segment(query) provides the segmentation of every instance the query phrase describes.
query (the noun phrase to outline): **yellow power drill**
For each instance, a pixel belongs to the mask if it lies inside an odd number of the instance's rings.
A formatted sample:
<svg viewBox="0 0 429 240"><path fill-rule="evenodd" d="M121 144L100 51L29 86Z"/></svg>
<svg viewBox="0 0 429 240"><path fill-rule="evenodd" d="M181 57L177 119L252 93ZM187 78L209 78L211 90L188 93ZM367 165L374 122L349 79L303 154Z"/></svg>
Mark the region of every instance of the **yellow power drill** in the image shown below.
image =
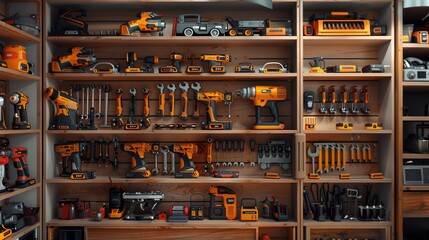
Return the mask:
<svg viewBox="0 0 429 240"><path fill-rule="evenodd" d="M236 91L236 95L241 97L245 99L249 99L253 101L255 108L256 114L256 122L252 129L263 129L267 130L274 129L284 129L285 126L284 123L279 121L279 116L277 104L278 102L286 100L287 92L285 86L254 86L252 87L245 87ZM273 119L271 122L263 122L261 119L261 108L266 106L270 109Z"/></svg>
<svg viewBox="0 0 429 240"><path fill-rule="evenodd" d="M230 62L232 58L230 54L203 54L200 56L200 60L203 61L208 61L209 63L209 72L212 73L225 73L226 71L225 66L222 64L226 64Z"/></svg>
<svg viewBox="0 0 429 240"><path fill-rule="evenodd" d="M77 115L78 107L77 100L64 91L60 91L52 87L48 87L45 92L45 96L48 100L52 101L55 105L56 109L55 117L53 123L48 128L58 130L74 130L78 129L77 119Z"/></svg>
<svg viewBox="0 0 429 240"><path fill-rule="evenodd" d="M90 49L83 47L73 47L69 49L70 54L59 57L52 60L51 67L51 72L85 72L84 67L87 67L97 62L97 60L92 49Z"/></svg>
<svg viewBox="0 0 429 240"><path fill-rule="evenodd" d="M13 129L30 129L31 125L28 121L27 112L26 107L29 102L29 97L21 92L17 91L12 94L9 98L10 103L15 106L14 107L14 114L12 126Z"/></svg>

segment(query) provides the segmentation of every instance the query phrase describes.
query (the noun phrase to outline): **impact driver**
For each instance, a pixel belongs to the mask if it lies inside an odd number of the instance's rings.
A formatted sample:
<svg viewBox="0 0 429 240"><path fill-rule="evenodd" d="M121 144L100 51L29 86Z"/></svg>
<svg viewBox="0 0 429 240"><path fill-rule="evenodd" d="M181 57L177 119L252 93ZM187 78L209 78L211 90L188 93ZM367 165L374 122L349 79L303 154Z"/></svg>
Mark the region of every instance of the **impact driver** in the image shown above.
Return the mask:
<svg viewBox="0 0 429 240"><path fill-rule="evenodd" d="M256 122L253 128L259 130L263 129L267 130L274 129L284 129L285 126L284 123L279 121L279 115L278 110L277 103L286 99L286 88L283 86L255 86L251 87L245 87L236 91L236 95L246 99L252 100L255 107L256 114ZM261 119L261 108L268 107L274 119L270 122L263 122Z"/></svg>
<svg viewBox="0 0 429 240"><path fill-rule="evenodd" d="M60 57L53 59L51 66L51 72L85 72L84 68L96 63L97 61L92 49L88 49L83 47L74 47L69 50L70 54Z"/></svg>
<svg viewBox="0 0 429 240"><path fill-rule="evenodd" d="M28 122L27 111L26 107L29 102L29 97L21 92L17 91L12 94L9 98L10 103L15 106L14 107L14 114L12 126L13 129L30 129L32 125Z"/></svg>

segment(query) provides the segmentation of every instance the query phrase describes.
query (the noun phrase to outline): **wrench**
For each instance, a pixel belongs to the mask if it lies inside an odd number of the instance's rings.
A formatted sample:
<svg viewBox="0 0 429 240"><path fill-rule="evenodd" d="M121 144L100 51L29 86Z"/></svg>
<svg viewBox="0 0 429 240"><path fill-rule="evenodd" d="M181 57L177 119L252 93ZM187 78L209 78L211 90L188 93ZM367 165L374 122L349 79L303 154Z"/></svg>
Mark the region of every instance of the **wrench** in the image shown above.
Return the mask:
<svg viewBox="0 0 429 240"><path fill-rule="evenodd" d="M179 118L184 120L187 119L188 113L187 115L188 109L188 98L187 93L189 89L189 85L187 82L183 82L179 84L179 87L182 91L181 95L182 103L182 111L180 116L179 114Z"/></svg>
<svg viewBox="0 0 429 240"><path fill-rule="evenodd" d="M150 126L151 122L149 118L150 109L149 106L149 99L150 89L148 88L144 88L143 91L143 98L144 102L143 115L142 119L140 121L140 126L142 127L146 127L146 128Z"/></svg>
<svg viewBox="0 0 429 240"><path fill-rule="evenodd" d="M346 166L346 148L345 144L343 144L341 145L342 155L342 164L341 171L344 171Z"/></svg>
<svg viewBox="0 0 429 240"><path fill-rule="evenodd" d="M95 115L96 118L99 119L102 117L101 109L102 99L102 85L99 85L98 88L98 111Z"/></svg>
<svg viewBox="0 0 429 240"><path fill-rule="evenodd" d="M339 171L342 169L341 164L341 146L340 144L336 144L335 149L336 149L336 153L337 163L336 170Z"/></svg>
<svg viewBox="0 0 429 240"><path fill-rule="evenodd" d="M94 104L95 92L95 85L92 85L91 88L91 108L94 108Z"/></svg>
<svg viewBox="0 0 429 240"><path fill-rule="evenodd" d="M168 155L167 155L169 151L169 147L167 145L163 145L160 149L160 150L163 155L163 170L162 175L166 175L168 172Z"/></svg>
<svg viewBox="0 0 429 240"><path fill-rule="evenodd" d="M105 94L105 103L104 120L104 125L100 126L106 128L111 127L107 124L108 112L108 106L109 98L109 94L112 89L110 85L105 85L103 89L103 91Z"/></svg>
<svg viewBox="0 0 429 240"><path fill-rule="evenodd" d="M112 119L112 127L115 128L122 128L124 124L122 116L122 110L123 112L122 103L122 95L123 93L122 88L119 88L115 90L116 100L117 105L116 108L116 113L114 119Z"/></svg>
<svg viewBox="0 0 429 240"><path fill-rule="evenodd" d="M194 111L192 117L192 118L197 119L199 119L200 115L200 101L198 101L198 93L201 89L201 87L200 83L196 82L195 82L191 84L191 87L194 91L194 102L195 100Z"/></svg>
<svg viewBox="0 0 429 240"><path fill-rule="evenodd" d="M328 145L324 145L324 149L325 153L324 157L325 159L324 158L325 162L324 167L324 172L327 173L329 172L329 147Z"/></svg>
<svg viewBox="0 0 429 240"><path fill-rule="evenodd" d="M174 116L175 108L175 92L176 88L175 84L169 84L168 83L167 88L170 92L169 93L169 98L171 105L171 109L169 114L171 118L172 117Z"/></svg>
<svg viewBox="0 0 429 240"><path fill-rule="evenodd" d="M175 175L175 155L173 151L172 150L171 148L169 151L169 152L171 156L170 155L171 163L171 170L170 175ZM172 148L173 148L173 146L169 146Z"/></svg>
<svg viewBox="0 0 429 240"><path fill-rule="evenodd" d="M159 147L155 147L153 144L152 154L156 155L155 156L154 159L155 157L155 167L151 170L153 171L151 171L153 175L158 175L159 173L158 163Z"/></svg>
<svg viewBox="0 0 429 240"><path fill-rule="evenodd" d="M333 144L330 146L331 152L331 166L330 170L333 171L336 169L335 162L335 144Z"/></svg>
<svg viewBox="0 0 429 240"><path fill-rule="evenodd" d="M80 98L79 100L80 96L79 96L80 94L81 86L77 84L75 87L76 97L78 107L79 106L79 102ZM79 111L82 109L78 109ZM79 117L79 114L78 115Z"/></svg>
<svg viewBox="0 0 429 240"><path fill-rule="evenodd" d="M318 164L318 167L317 174L323 174L323 170L322 166L323 162L323 154L322 145L316 144L318 145L314 145L318 148L319 148Z"/></svg>
<svg viewBox="0 0 429 240"><path fill-rule="evenodd" d="M312 172L314 175L315 171L315 158L319 156L319 149L316 145L315 150L315 152L313 152L311 151L311 147L308 148L307 152L308 156L312 158Z"/></svg>
<svg viewBox="0 0 429 240"><path fill-rule="evenodd" d="M125 128L126 130L131 129L140 129L140 125L136 124L135 121L135 96L137 92L138 91L134 88L132 88L129 90L131 97L130 104L130 108L129 112L130 116L126 125L125 124Z"/></svg>
<svg viewBox="0 0 429 240"><path fill-rule="evenodd" d="M157 84L157 88L158 88L160 92L159 95L158 107L157 114L158 116L163 117L164 115L165 99L165 95L163 91L164 89L164 85L162 83L158 83L160 84Z"/></svg>

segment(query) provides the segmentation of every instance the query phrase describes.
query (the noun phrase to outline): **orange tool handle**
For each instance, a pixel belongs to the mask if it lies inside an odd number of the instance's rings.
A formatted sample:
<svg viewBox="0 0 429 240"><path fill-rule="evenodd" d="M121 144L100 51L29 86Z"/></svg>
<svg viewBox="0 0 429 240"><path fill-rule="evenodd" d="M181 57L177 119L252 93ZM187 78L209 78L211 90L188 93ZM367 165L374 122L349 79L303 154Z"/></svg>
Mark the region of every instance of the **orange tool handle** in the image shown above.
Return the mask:
<svg viewBox="0 0 429 240"><path fill-rule="evenodd" d="M183 107L181 115L181 118L185 119L186 117L187 119L188 113L187 115L188 111L188 99L187 92L182 92L181 95Z"/></svg>
<svg viewBox="0 0 429 240"><path fill-rule="evenodd" d="M342 149L342 158L343 162L342 165L342 169L345 169L346 165L346 150L344 149Z"/></svg>
<svg viewBox="0 0 429 240"><path fill-rule="evenodd" d="M337 164L336 169L339 171L341 168L341 150L340 148L336 148L337 157L336 155L337 160Z"/></svg>
<svg viewBox="0 0 429 240"><path fill-rule="evenodd" d="M143 115L145 116L149 116L150 111L149 104L149 93L145 93L143 97L144 103Z"/></svg>
<svg viewBox="0 0 429 240"><path fill-rule="evenodd" d="M158 112L162 113L161 114L162 117L164 115L165 101L165 95L164 93L160 93L159 95L158 108Z"/></svg>
<svg viewBox="0 0 429 240"><path fill-rule="evenodd" d="M368 161L371 162L372 160L373 154L370 146L368 146Z"/></svg>
<svg viewBox="0 0 429 240"><path fill-rule="evenodd" d="M324 158L325 162L324 171L327 172L329 168L329 153L328 148L327 146L323 147L325 148L325 157L324 155L325 160Z"/></svg>
<svg viewBox="0 0 429 240"><path fill-rule="evenodd" d="M357 152L356 156L358 161L361 162L362 158L361 157L361 149L357 149L356 152Z"/></svg>
<svg viewBox="0 0 429 240"><path fill-rule="evenodd" d="M116 99L117 105L116 112L116 116L122 116L123 109L122 106L122 90L121 93L116 93Z"/></svg>
<svg viewBox="0 0 429 240"><path fill-rule="evenodd" d="M335 170L335 147L331 147L331 171Z"/></svg>
<svg viewBox="0 0 429 240"><path fill-rule="evenodd" d="M350 158L353 163L356 159L356 149L352 148L350 150Z"/></svg>
<svg viewBox="0 0 429 240"><path fill-rule="evenodd" d="M322 103L326 103L326 92L325 85L324 85L320 87L319 90L319 94L320 100Z"/></svg>
<svg viewBox="0 0 429 240"><path fill-rule="evenodd" d="M169 114L172 118L174 116L175 108L175 102L174 93L173 91L169 93L169 98L171 105L171 109L169 113Z"/></svg>
<svg viewBox="0 0 429 240"><path fill-rule="evenodd" d="M322 147L323 146L319 145L319 149L318 164L318 170L316 171L321 172L323 171L322 167L323 161L323 154Z"/></svg>

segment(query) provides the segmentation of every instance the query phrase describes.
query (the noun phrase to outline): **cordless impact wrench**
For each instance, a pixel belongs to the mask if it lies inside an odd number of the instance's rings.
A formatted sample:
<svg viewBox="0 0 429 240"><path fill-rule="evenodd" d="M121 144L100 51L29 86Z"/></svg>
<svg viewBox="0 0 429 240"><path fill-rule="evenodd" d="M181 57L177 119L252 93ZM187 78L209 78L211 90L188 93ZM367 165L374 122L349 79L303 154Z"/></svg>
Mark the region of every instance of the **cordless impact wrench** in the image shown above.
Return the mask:
<svg viewBox="0 0 429 240"><path fill-rule="evenodd" d="M35 179L30 177L30 173L28 167L27 161L26 160L28 153L28 151L26 147L12 147L11 150L11 156L10 156L13 162L13 164L17 171L17 179L15 182L15 187L20 188L24 188L35 184L36 183Z"/></svg>
<svg viewBox="0 0 429 240"><path fill-rule="evenodd" d="M12 94L9 98L10 103L15 106L14 107L14 115L12 124L12 128L15 129L30 129L32 125L28 122L27 111L27 105L29 102L29 97L21 92L17 91Z"/></svg>

